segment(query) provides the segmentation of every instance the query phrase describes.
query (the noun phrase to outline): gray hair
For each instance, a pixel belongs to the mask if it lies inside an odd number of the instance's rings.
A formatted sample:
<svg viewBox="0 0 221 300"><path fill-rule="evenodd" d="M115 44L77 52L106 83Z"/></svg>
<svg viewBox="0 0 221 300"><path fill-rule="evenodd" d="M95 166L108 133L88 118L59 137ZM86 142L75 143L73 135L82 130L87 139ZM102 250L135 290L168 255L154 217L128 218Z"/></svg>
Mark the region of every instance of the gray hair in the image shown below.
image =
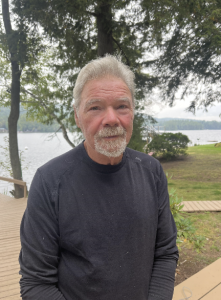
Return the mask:
<svg viewBox="0 0 221 300"><path fill-rule="evenodd" d="M83 67L78 75L73 92L74 97L75 101L74 105L77 111L79 109L81 98L81 94L86 83L91 80L101 78L110 75L117 77L123 80L128 87L131 93L132 97L133 104L135 107L134 93L135 95L135 83L134 81L135 77L134 73L130 69L130 68L121 62L121 58L110 55L107 55L104 57L93 60Z"/></svg>

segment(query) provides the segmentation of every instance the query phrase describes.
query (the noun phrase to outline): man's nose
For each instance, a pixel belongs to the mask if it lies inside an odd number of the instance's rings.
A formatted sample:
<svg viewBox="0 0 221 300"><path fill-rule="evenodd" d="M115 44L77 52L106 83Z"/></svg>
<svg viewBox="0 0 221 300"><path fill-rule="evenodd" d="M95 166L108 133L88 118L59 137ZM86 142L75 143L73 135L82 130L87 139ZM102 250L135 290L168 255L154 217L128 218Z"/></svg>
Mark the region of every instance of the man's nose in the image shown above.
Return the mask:
<svg viewBox="0 0 221 300"><path fill-rule="evenodd" d="M112 108L107 108L107 111L106 109L105 114L103 120L103 126L109 125L110 126L115 126L120 124L116 110L115 110Z"/></svg>

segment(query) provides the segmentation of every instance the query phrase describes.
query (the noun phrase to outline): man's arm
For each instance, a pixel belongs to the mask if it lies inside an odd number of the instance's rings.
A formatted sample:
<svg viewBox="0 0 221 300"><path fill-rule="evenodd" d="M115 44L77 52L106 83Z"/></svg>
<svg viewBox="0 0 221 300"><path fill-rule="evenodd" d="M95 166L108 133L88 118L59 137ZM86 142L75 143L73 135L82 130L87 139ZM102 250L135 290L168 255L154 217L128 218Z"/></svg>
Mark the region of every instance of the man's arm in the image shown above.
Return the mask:
<svg viewBox="0 0 221 300"><path fill-rule="evenodd" d="M22 277L20 281L22 299L27 300L46 300L50 299L57 300L65 300L64 296L60 292L57 287L58 277L59 251L59 228L57 216L57 204L52 193L44 181L39 171L37 171L32 183L29 193L27 207L22 220L21 227L21 245L22 247L19 258L20 266L20 273Z"/></svg>
<svg viewBox="0 0 221 300"><path fill-rule="evenodd" d="M172 298L174 289L175 271L179 255L178 254L178 250L176 244L176 238L177 234L175 223L172 215L170 209L168 192L167 187L167 182L166 177L161 167L160 177L157 185L159 206L158 217L158 225L156 241L155 250L155 254L153 267L152 274L149 291L148 300L171 300Z"/></svg>

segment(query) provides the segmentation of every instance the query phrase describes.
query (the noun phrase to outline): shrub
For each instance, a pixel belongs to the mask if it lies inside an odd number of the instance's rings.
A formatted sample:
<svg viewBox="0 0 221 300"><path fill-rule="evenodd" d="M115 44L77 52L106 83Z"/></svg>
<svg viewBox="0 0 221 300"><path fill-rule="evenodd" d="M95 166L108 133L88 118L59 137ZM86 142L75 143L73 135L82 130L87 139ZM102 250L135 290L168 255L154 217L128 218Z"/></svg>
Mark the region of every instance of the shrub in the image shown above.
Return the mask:
<svg viewBox="0 0 221 300"><path fill-rule="evenodd" d="M189 138L181 133L163 133L161 134L156 134L153 138L151 142L147 145L147 152L154 152L153 156L156 157L161 157L170 160L180 155L187 155L186 151L190 142Z"/></svg>
<svg viewBox="0 0 221 300"><path fill-rule="evenodd" d="M196 235L196 230L192 222L189 218L185 217L185 215L182 211L182 209L184 205L182 203L183 199L178 197L174 188L173 188L169 191L170 205L170 209L174 219L177 229L177 241L176 241L178 245L184 241L187 240L191 243L193 243L195 250L198 252L202 250L205 242L205 238L204 236ZM171 176L169 177L167 173L166 174L168 181L173 177Z"/></svg>
<svg viewBox="0 0 221 300"><path fill-rule="evenodd" d="M217 147L221 147L221 142L217 143L213 146Z"/></svg>

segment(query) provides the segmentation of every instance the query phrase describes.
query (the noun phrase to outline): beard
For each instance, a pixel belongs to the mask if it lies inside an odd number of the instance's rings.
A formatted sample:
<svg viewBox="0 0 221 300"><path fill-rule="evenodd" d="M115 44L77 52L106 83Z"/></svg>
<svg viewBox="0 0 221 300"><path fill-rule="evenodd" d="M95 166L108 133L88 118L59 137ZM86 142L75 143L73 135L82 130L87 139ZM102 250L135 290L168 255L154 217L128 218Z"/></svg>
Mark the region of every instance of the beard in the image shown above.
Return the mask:
<svg viewBox="0 0 221 300"><path fill-rule="evenodd" d="M94 135L94 142L95 150L99 153L104 155L108 157L118 157L123 154L127 145L126 138L126 131L123 127L119 126L117 127L105 127L98 132ZM113 136L117 136L115 139L111 140L106 140L105 137L110 137Z"/></svg>

